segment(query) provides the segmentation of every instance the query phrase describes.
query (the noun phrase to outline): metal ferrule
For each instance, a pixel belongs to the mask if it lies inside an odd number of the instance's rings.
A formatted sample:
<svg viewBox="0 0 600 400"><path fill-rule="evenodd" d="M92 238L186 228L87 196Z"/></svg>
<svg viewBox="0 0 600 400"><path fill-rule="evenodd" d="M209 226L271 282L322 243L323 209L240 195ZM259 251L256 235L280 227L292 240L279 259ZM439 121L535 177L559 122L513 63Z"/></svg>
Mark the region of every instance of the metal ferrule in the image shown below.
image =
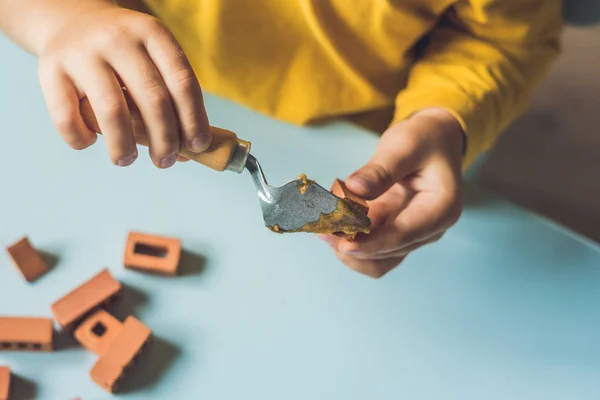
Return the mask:
<svg viewBox="0 0 600 400"><path fill-rule="evenodd" d="M239 173L242 173L246 165L247 160L250 153L251 143L240 139L238 139L236 147L234 151L227 167L227 170Z"/></svg>

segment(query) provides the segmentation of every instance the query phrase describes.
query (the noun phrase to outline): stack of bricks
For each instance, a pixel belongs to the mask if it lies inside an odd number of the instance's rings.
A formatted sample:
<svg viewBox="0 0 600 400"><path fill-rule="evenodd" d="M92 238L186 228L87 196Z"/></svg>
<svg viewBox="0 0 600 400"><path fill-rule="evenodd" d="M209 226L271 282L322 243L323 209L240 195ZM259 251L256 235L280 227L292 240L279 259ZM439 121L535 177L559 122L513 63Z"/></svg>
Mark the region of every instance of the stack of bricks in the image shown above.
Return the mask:
<svg viewBox="0 0 600 400"><path fill-rule="evenodd" d="M119 295L122 290L122 285L105 269L54 303L51 308L55 319L65 330L74 333L75 338L87 349L99 356L98 360L91 370L90 375L93 381L109 392L116 391L125 374L126 369L131 365L146 343L150 340L151 332L149 328L130 315L123 324L103 308Z"/></svg>
<svg viewBox="0 0 600 400"><path fill-rule="evenodd" d="M99 310L87 318L75 331L75 337L83 346L98 356L98 360L90 372L91 378L99 385L110 392L115 391L125 372L135 361L151 337L151 330L131 315L123 323L104 310Z"/></svg>
<svg viewBox="0 0 600 400"><path fill-rule="evenodd" d="M71 333L84 348L97 355L98 359L90 371L90 376L94 382L109 392L115 392L129 369L150 340L153 331L133 316L128 316L123 323L109 313L106 306L122 294L122 284L112 276L108 270L105 269L52 304L51 310L55 320L65 331ZM177 275L181 251L181 243L180 239L130 232L125 248L124 261L125 268L164 275ZM53 322L51 318L10 316L12 317L0 317L0 351L53 351ZM8 255L25 280L31 283L47 272L49 268L38 251L32 246L26 236L7 248ZM0 400L7 400L9 395L10 369L5 366L0 366Z"/></svg>

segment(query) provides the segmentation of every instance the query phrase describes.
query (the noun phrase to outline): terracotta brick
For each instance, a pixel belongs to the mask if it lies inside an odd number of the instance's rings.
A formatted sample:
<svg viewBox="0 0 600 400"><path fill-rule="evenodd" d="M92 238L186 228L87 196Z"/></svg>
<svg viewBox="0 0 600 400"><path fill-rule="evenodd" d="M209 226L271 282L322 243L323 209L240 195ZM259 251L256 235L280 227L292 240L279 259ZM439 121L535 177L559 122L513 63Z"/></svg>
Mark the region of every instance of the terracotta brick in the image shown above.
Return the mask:
<svg viewBox="0 0 600 400"><path fill-rule="evenodd" d="M100 356L104 354L115 339L121 333L123 324L117 319L106 311L101 309L93 313L88 317L78 326L74 332L74 336L81 345L90 351Z"/></svg>
<svg viewBox="0 0 600 400"><path fill-rule="evenodd" d="M10 387L10 370L8 366L1 366L0 364L0 400L8 400L9 393Z"/></svg>
<svg viewBox="0 0 600 400"><path fill-rule="evenodd" d="M181 253L181 241L176 238L164 237L136 232L130 232L127 241L124 258L124 264L126 268L135 269L167 275L176 275Z"/></svg>
<svg viewBox="0 0 600 400"><path fill-rule="evenodd" d="M365 214L368 214L369 209L367 201L359 197L353 193L348 190L346 186L344 181L336 179L332 185L330 192L340 198L348 200L352 204L359 210ZM341 232L339 232L334 234L336 235L350 241L352 241L356 238L356 234L351 234L351 235Z"/></svg>
<svg viewBox="0 0 600 400"><path fill-rule="evenodd" d="M32 282L48 271L48 266L39 253L30 243L27 237L24 237L8 247L7 246L7 251L13 263L27 281Z"/></svg>
<svg viewBox="0 0 600 400"><path fill-rule="evenodd" d="M0 317L0 351L5 350L30 351L51 351L53 347L53 332L52 321L50 318L36 317Z"/></svg>
<svg viewBox="0 0 600 400"><path fill-rule="evenodd" d="M92 380L109 392L115 392L118 388L118 384L124 377L125 373L133 363L151 337L151 330L146 326L135 318L131 316L125 320L121 331L111 344L108 349L98 360L90 372Z"/></svg>
<svg viewBox="0 0 600 400"><path fill-rule="evenodd" d="M88 315L99 308L121 292L122 286L110 273L106 268L99 273L57 301L52 306L52 312L56 320L61 326L67 330L72 330L74 326Z"/></svg>

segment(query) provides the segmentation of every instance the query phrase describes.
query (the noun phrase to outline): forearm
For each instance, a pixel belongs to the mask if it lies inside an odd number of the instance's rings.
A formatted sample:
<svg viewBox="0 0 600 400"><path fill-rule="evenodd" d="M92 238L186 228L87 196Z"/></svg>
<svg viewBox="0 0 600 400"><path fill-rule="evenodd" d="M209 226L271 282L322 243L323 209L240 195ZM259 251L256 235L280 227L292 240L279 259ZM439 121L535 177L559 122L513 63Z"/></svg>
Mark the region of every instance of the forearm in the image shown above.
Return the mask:
<svg viewBox="0 0 600 400"><path fill-rule="evenodd" d="M453 14L454 25L439 26L430 36L430 42L423 56L412 68L407 88L397 96L395 120L401 120L422 108L435 107L444 108L456 117L461 124L467 137L464 167L468 167L480 153L488 150L505 127L525 110L536 87L558 55L560 34L562 27L560 16L560 2L554 0L545 4L540 0L489 0L498 4L496 14L488 15L487 23L481 23L471 15L474 11L469 9ZM526 16L513 17L515 13ZM483 0L472 4L484 4Z"/></svg>
<svg viewBox="0 0 600 400"><path fill-rule="evenodd" d="M47 42L53 35L73 18L77 18L80 9L92 10L96 7L114 6L114 2L109 0L0 0L0 30L22 47L33 54L39 55L43 50Z"/></svg>

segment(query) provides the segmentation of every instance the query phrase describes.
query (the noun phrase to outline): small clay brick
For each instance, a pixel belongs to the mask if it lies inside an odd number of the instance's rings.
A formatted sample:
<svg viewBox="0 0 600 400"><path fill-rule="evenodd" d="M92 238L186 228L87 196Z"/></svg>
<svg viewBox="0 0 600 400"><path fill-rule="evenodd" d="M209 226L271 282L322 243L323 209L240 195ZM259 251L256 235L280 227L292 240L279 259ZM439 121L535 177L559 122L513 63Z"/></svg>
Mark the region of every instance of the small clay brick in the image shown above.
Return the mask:
<svg viewBox="0 0 600 400"><path fill-rule="evenodd" d="M368 214L369 209L367 201L350 192L346 186L344 181L336 179L331 187L330 192L340 198L347 200L359 210L365 214ZM356 238L356 234L347 234L342 232L338 232L334 234L345 239L349 241L352 241Z"/></svg>
<svg viewBox="0 0 600 400"><path fill-rule="evenodd" d="M4 366L0 365L0 400L8 400L10 385L10 370L8 366Z"/></svg>
<svg viewBox="0 0 600 400"><path fill-rule="evenodd" d="M348 190L346 186L344 181L336 179L333 184L330 190L331 192L338 197L348 200L358 208L364 213L367 214L369 208L366 200L363 199Z"/></svg>
<svg viewBox="0 0 600 400"><path fill-rule="evenodd" d="M176 275L181 253L181 241L176 238L164 237L134 232L130 232L127 241L124 258L124 264L126 268L135 269L166 275Z"/></svg>
<svg viewBox="0 0 600 400"><path fill-rule="evenodd" d="M7 246L7 251L13 263L28 282L32 282L48 271L48 266L39 253L30 243L27 237L24 237L8 247Z"/></svg>
<svg viewBox="0 0 600 400"><path fill-rule="evenodd" d="M51 351L53 347L53 334L52 319L40 317L0 317L0 351L5 350L30 351Z"/></svg>
<svg viewBox="0 0 600 400"><path fill-rule="evenodd" d="M106 390L111 393L117 390L118 382L124 378L125 372L135 360L144 346L149 341L151 334L151 330L146 326L135 318L130 315L123 324L122 330L119 334L113 341L107 350L98 360L89 373L93 381Z"/></svg>
<svg viewBox="0 0 600 400"><path fill-rule="evenodd" d="M88 315L108 302L115 296L121 293L122 287L121 283L113 277L106 268L98 274L69 293L54 303L51 308L56 321L67 330L72 330L74 326Z"/></svg>
<svg viewBox="0 0 600 400"><path fill-rule="evenodd" d="M99 309L88 317L78 326L74 332L74 336L81 345L98 356L102 356L107 350L117 336L121 333L123 325L120 321L103 309Z"/></svg>

